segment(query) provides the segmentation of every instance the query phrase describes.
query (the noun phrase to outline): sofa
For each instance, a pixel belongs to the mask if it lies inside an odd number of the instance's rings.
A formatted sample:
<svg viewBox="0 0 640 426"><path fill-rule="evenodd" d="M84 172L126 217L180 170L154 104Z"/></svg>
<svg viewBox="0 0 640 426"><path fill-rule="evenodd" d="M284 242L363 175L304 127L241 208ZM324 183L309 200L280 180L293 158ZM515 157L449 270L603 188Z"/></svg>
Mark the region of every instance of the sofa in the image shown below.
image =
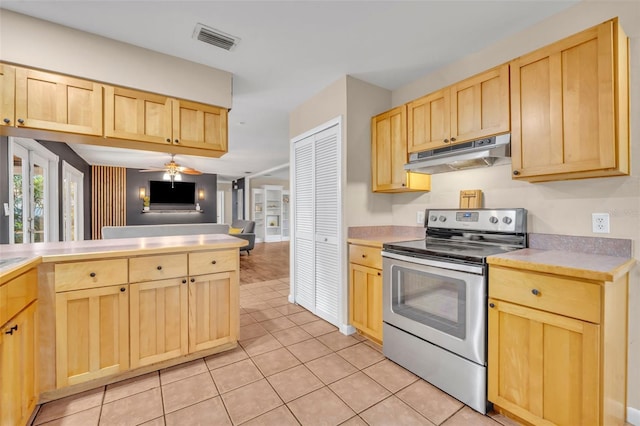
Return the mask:
<svg viewBox="0 0 640 426"><path fill-rule="evenodd" d="M148 225L112 226L103 226L102 231L102 239L129 238L183 235L216 234L228 234L248 241L248 245L240 248L240 252L245 251L249 255L255 244L255 222L247 220L237 220L232 223L231 228L239 229L240 233L230 233L230 228L228 224L208 223L176 224Z"/></svg>
<svg viewBox="0 0 640 426"><path fill-rule="evenodd" d="M110 226L103 226L102 231L102 239L108 239L125 238L148 237L164 236L185 235L214 234L229 234L229 225L225 224L211 223L192 223L190 224L173 224L151 225Z"/></svg>
<svg viewBox="0 0 640 426"><path fill-rule="evenodd" d="M236 230L240 229L240 233L230 233L232 236L244 239L248 241L248 245L240 248L240 251L246 251L249 256L250 252L254 248L256 235L255 234L255 221L247 220L243 220L237 219L232 223L231 227Z"/></svg>

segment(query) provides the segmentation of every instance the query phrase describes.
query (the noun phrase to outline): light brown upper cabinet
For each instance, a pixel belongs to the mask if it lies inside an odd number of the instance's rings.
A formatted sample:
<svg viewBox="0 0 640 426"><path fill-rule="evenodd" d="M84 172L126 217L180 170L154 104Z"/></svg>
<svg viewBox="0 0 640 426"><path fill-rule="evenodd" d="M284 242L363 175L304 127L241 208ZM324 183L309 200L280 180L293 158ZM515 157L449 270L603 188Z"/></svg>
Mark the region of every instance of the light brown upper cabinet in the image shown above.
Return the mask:
<svg viewBox="0 0 640 426"><path fill-rule="evenodd" d="M102 86L94 82L51 73L16 67L15 76L15 125L19 127L97 136L102 135Z"/></svg>
<svg viewBox="0 0 640 426"><path fill-rule="evenodd" d="M0 64L0 94L2 95L0 98L0 126L13 126L14 122L15 84L15 67L3 64Z"/></svg>
<svg viewBox="0 0 640 426"><path fill-rule="evenodd" d="M616 18L518 58L511 63L512 144L513 178L531 181L544 181L622 175L629 174L629 133L628 40Z"/></svg>
<svg viewBox="0 0 640 426"><path fill-rule="evenodd" d="M408 162L407 143L407 107L403 105L373 117L371 125L372 173L372 192L393 192L430 191L430 175L405 172L404 165Z"/></svg>
<svg viewBox="0 0 640 426"><path fill-rule="evenodd" d="M469 78L453 85L422 97L407 104L408 128L408 152L417 152L465 142L509 131L509 65L505 64Z"/></svg>
<svg viewBox="0 0 640 426"><path fill-rule="evenodd" d="M172 144L171 113L171 99L165 96L128 89L110 86L105 86L105 136L115 138L157 143L167 145Z"/></svg>
<svg viewBox="0 0 640 426"><path fill-rule="evenodd" d="M193 102L181 100L173 100L172 104L173 116L173 143L189 147L227 152L227 109Z"/></svg>
<svg viewBox="0 0 640 426"><path fill-rule="evenodd" d="M193 148L226 153L227 149L227 109L188 101L175 99L151 93L117 87L105 86L105 136L119 139Z"/></svg>

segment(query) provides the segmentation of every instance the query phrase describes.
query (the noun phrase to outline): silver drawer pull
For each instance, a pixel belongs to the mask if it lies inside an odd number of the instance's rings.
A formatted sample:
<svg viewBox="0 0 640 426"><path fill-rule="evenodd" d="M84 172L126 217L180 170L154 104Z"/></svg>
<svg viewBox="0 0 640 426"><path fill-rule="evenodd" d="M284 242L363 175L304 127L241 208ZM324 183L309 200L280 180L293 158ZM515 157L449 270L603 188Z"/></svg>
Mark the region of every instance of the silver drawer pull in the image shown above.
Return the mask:
<svg viewBox="0 0 640 426"><path fill-rule="evenodd" d="M532 294L537 296L540 295L540 291L536 289L532 289L531 292Z"/></svg>

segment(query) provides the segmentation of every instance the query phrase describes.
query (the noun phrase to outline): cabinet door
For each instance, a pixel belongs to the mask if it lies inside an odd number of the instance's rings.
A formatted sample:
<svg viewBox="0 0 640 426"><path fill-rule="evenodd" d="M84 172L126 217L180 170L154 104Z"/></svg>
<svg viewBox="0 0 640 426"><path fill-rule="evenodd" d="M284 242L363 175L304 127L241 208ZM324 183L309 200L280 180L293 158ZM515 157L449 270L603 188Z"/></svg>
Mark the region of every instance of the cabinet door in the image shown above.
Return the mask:
<svg viewBox="0 0 640 426"><path fill-rule="evenodd" d="M188 313L188 292L187 279L183 278L130 284L131 356L131 369L178 357L187 353Z"/></svg>
<svg viewBox="0 0 640 426"><path fill-rule="evenodd" d="M3 64L0 64L0 94L2 95L0 98L0 126L15 126L14 119L15 85L15 67Z"/></svg>
<svg viewBox="0 0 640 426"><path fill-rule="evenodd" d="M599 325L528 308L494 299L489 299L488 400L531 423L538 424L543 420L559 425L599 424L599 392L600 388Z"/></svg>
<svg viewBox="0 0 640 426"><path fill-rule="evenodd" d="M26 424L35 406L37 398L36 377L36 328L37 302L34 302L1 329L0 342L0 417L2 424L17 425Z"/></svg>
<svg viewBox="0 0 640 426"><path fill-rule="evenodd" d="M93 82L50 73L20 68L16 68L15 117L19 127L31 128L91 135L102 136L102 85Z"/></svg>
<svg viewBox="0 0 640 426"><path fill-rule="evenodd" d="M408 162L407 147L407 129L406 106L403 105L372 118L371 132L372 166L372 191L377 192L401 189L406 186L406 173L403 166Z"/></svg>
<svg viewBox="0 0 640 426"><path fill-rule="evenodd" d="M451 143L460 143L496 134L508 132L510 128L509 101L509 65L499 67L475 76L456 84L451 87Z"/></svg>
<svg viewBox="0 0 640 426"><path fill-rule="evenodd" d="M236 342L239 331L239 312L238 280L236 272L223 273L204 275L191 278L189 284L189 353L212 348L227 343Z"/></svg>
<svg viewBox="0 0 640 426"><path fill-rule="evenodd" d="M105 86L105 110L104 115L105 129L104 134L108 137L170 145L172 143L171 136L171 99L160 95L122 88L109 86Z"/></svg>
<svg viewBox="0 0 640 426"><path fill-rule="evenodd" d="M227 152L227 109L181 100L173 100L173 143L179 145L216 151L220 151L221 155Z"/></svg>
<svg viewBox="0 0 640 426"><path fill-rule="evenodd" d="M449 145L450 135L450 88L445 88L425 96L407 104L408 128L408 152L415 152L427 150Z"/></svg>
<svg viewBox="0 0 640 426"><path fill-rule="evenodd" d="M56 379L58 388L112 375L129 369L129 323L128 308L129 298L126 285L56 293Z"/></svg>
<svg viewBox="0 0 640 426"><path fill-rule="evenodd" d="M349 296L350 306L349 317L351 325L378 341L382 344L382 278L380 270L352 263L350 263Z"/></svg>
<svg viewBox="0 0 640 426"><path fill-rule="evenodd" d="M617 168L617 146L615 118L618 92L615 83L617 66L614 38L614 23L610 21L514 60L511 65L512 145L512 155L514 175L521 178L558 174L573 174L577 177L596 176L583 173Z"/></svg>

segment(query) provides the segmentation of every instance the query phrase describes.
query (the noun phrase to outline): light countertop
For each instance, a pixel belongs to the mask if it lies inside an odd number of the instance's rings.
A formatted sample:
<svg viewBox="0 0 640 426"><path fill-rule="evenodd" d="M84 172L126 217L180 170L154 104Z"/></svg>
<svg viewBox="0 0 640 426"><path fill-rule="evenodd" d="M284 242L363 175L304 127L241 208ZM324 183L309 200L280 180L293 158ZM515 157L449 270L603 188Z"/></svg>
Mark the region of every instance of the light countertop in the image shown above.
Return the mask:
<svg viewBox="0 0 640 426"><path fill-rule="evenodd" d="M172 236L81 241L73 242L59 242L5 245L0 245L0 284L41 263L69 261L97 258L101 259L125 256L133 254L140 255L159 254L178 251L196 251L235 248L239 248L249 243L245 240L225 234L206 234L202 235Z"/></svg>
<svg viewBox="0 0 640 426"><path fill-rule="evenodd" d="M632 258L574 252L562 250L553 250L533 249L529 248L487 257L488 264L528 270L532 271L600 281L612 281L625 274L635 265L636 261Z"/></svg>
<svg viewBox="0 0 640 426"><path fill-rule="evenodd" d="M348 235L348 243L381 248L384 243L424 239L425 237L425 230L423 227L403 226L363 226L361 227L350 227Z"/></svg>

